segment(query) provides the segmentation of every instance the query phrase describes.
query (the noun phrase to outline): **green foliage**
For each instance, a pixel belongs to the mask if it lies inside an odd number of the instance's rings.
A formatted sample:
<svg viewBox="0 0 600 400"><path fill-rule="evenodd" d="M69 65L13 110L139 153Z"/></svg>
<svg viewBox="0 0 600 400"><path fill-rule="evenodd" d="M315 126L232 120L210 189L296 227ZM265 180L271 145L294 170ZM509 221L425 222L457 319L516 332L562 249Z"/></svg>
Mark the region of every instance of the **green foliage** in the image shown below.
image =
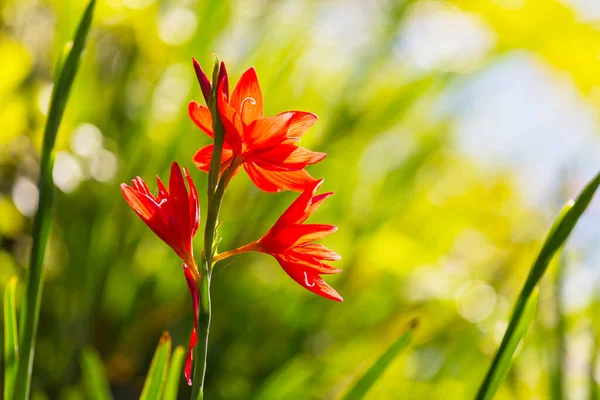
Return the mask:
<svg viewBox="0 0 600 400"><path fill-rule="evenodd" d="M81 57L92 21L95 0L91 0L83 15L72 44L67 49L62 62L57 69L57 74L52 94L47 122L45 127L38 187L39 193L38 209L35 215L33 226L33 239L30 262L25 283L25 294L20 323L20 358L15 383L16 390L15 399L27 400L29 395L34 356L34 351L39 317L44 276L44 261L51 223L51 212L54 187L52 173L54 162L53 152L58 131L75 76L78 69Z"/></svg>
<svg viewBox="0 0 600 400"><path fill-rule="evenodd" d="M159 342L157 347L145 381L140 400L162 400L169 373L169 365L171 354L171 339L169 334L165 332Z"/></svg>
<svg viewBox="0 0 600 400"><path fill-rule="evenodd" d="M87 347L83 350L81 356L81 363L83 382L86 389L87 398L94 400L107 400L112 399L109 385L104 367L101 358L95 349Z"/></svg>
<svg viewBox="0 0 600 400"><path fill-rule="evenodd" d="M392 361L396 358L396 356L408 347L412 339L414 329L417 327L416 320L407 331L402 333L375 362L356 382L354 385L343 398L345 400L360 400L367 394L372 385L376 383Z"/></svg>
<svg viewBox="0 0 600 400"><path fill-rule="evenodd" d="M552 114L578 114L585 122L564 128L575 135L580 127L593 125L600 106L596 88L600 87L600 31L561 0L531 0L510 8L491 0L441 1L269 1L193 0L175 3L155 0L112 0L97 3L94 24L55 139L56 169L55 190L36 345L32 398L80 399L86 391L79 358L86 347L100 351L117 400L137 398L162 331L171 332L174 346L187 345L192 319L190 300L178 258L130 211L117 186L139 175L156 191L155 176L166 178L172 160L189 169L200 193L207 193L207 175L193 167L195 152L212 141L187 116L187 102L203 100L190 61L195 56L209 73L214 52L227 63L232 87L246 67L255 66L265 99L265 116L293 109L314 112L320 118L301 140L303 147L328 154L322 163L307 168L312 176L326 178L322 191L336 191L308 222L337 224L339 231L322 242L344 257L333 264L344 272L323 278L342 294L346 302L334 305L300 288L266 255L248 254L219 264L213 270L211 346L208 354L205 398L214 400L339 398L361 364L379 354L382 344L372 338L395 337L403 321L416 317L420 320L419 340L393 361L365 398L393 400L399 396L416 399L471 398L505 330L503 324L545 237L547 206L531 202L514 170L528 176L530 164L522 165L494 149L502 164L483 165L462 150L462 127L485 128L486 114L465 120L471 85L490 73L518 99L521 87L503 67L519 67L523 58L535 64L532 80L548 75L542 87L551 98L555 82L568 107ZM19 182L35 183L42 166L43 138L53 77L71 52L60 53L73 34L88 2L56 0L33 1L5 0L0 7L0 204L0 289L16 274L24 289L32 237L31 216L13 193ZM260 238L295 197L294 193L265 194L256 190L242 170L229 184L220 215L220 252ZM496 400L549 398L550 378L547 351L553 349L553 326L543 313L496 394ZM471 62L423 67L410 60L427 60L453 40L433 40L432 45L405 48L405 31L419 19L459 20L459 32L473 25L487 29L489 46ZM532 104L516 116L507 115L519 136L517 147L536 161L537 150L563 148L562 139L550 135L541 143L526 135L532 119L551 124ZM587 320L599 321L598 312L567 309L566 338L589 337ZM580 227L589 244L574 241L568 250L573 270L596 246L598 226ZM565 376L565 399L572 390L583 392L593 383L579 373ZM540 291L539 309L546 311L553 283L545 279ZM575 169L584 146L593 154L594 137L588 139L564 165ZM190 398L190 390L179 375L179 398ZM565 183L573 191L581 176L575 172ZM195 254L202 254L202 237L195 237ZM23 317L25 303L17 295L17 309ZM201 197L203 226L208 205ZM508 142L515 131L498 133ZM553 185L558 175L539 183Z"/></svg>
<svg viewBox="0 0 600 400"><path fill-rule="evenodd" d="M182 367L186 354L186 349L182 346L177 346L174 351L172 355L166 384L163 399L166 400L177 400L177 396L179 387L179 384L182 379L183 374Z"/></svg>
<svg viewBox="0 0 600 400"><path fill-rule="evenodd" d="M4 320L4 399L10 399L13 397L15 388L15 380L19 357L17 322L17 316L15 304L15 292L18 278L14 277L7 283L4 294L3 312Z"/></svg>
<svg viewBox="0 0 600 400"><path fill-rule="evenodd" d="M510 326L505 335L501 347L498 352L493 364L489 371L485 381L479 391L476 398L481 400L485 399L488 400L494 397L498 388L506 376L510 368L513 356L518 346L527 333L529 327L534 319L538 303L538 294L536 289L527 300L520 312L515 326Z"/></svg>
<svg viewBox="0 0 600 400"><path fill-rule="evenodd" d="M531 300L535 288L541 279L554 255L561 247L567 239L591 201L600 183L600 172L588 184L579 195L575 201L569 201L563 208L550 230L539 254L533 265L523 288L518 298L507 329L491 366L479 390L476 399L481 400L493 398L502 380L509 369L512 357L521 339L525 334L535 312L535 307L537 300Z"/></svg>

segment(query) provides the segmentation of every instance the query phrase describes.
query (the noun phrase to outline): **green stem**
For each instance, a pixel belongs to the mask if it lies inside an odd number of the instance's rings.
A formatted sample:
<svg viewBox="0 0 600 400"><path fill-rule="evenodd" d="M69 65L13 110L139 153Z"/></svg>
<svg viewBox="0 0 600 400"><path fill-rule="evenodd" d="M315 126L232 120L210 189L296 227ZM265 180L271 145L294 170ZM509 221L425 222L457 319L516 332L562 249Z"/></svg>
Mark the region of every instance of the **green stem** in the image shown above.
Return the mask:
<svg viewBox="0 0 600 400"><path fill-rule="evenodd" d="M207 260L203 260L202 273L199 284L200 302L201 300L198 324L199 325L198 340L194 356L194 368L192 394L192 399L203 400L203 389L206 370L206 366L211 315L210 282L211 278Z"/></svg>
<svg viewBox="0 0 600 400"><path fill-rule="evenodd" d="M56 137L62 118L72 84L78 69L80 59L92 21L95 0L91 0L88 5L79 24L72 45L68 46L58 65L56 78L51 100L48 118L45 128L40 167L38 208L33 221L33 238L30 261L26 276L26 285L19 327L21 352L17 370L15 399L22 400L27 400L29 396L35 349L35 341L39 318L44 277L44 264L45 252L51 224L51 210L54 186L52 176L54 161L53 153Z"/></svg>
<svg viewBox="0 0 600 400"><path fill-rule="evenodd" d="M192 393L192 399L203 400L204 377L205 379L207 354L211 316L211 308L210 287L213 261L213 253L214 241L219 213L226 186L232 177L235 170L239 164L234 161L231 166L227 168L220 180L209 207L206 224L205 233L205 248L202 266L202 272L198 288L201 302L199 316L199 341L194 356L194 371Z"/></svg>
<svg viewBox="0 0 600 400"><path fill-rule="evenodd" d="M201 305L198 318L199 332L199 341L194 354L194 368L192 392L192 400L202 400L204 396L204 382L206 370L211 314L211 307L210 288L213 260L215 252L215 239L221 205L225 190L241 161L234 158L219 180L218 178L221 167L221 156L225 133L225 130L218 111L217 100L217 93L219 89L219 77L221 65L216 57L213 72L213 82L211 96L208 106L211 112L213 122L214 142L213 153L211 159L211 166L209 170L207 195L208 199L208 207L204 237L204 249L201 278L198 287Z"/></svg>

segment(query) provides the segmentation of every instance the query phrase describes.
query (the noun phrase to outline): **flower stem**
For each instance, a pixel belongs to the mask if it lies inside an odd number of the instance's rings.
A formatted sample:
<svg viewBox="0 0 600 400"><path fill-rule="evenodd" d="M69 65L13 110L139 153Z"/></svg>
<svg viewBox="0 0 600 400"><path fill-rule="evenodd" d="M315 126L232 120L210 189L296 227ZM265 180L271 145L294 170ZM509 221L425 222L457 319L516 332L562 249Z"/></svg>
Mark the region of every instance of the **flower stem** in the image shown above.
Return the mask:
<svg viewBox="0 0 600 400"><path fill-rule="evenodd" d="M198 318L199 340L195 350L194 359L195 361L194 368L192 394L192 399L203 400L203 388L206 369L206 365L211 315L210 280L211 282L210 269L209 271L207 260L203 260L203 270L198 287L200 294L200 309Z"/></svg>
<svg viewBox="0 0 600 400"><path fill-rule="evenodd" d="M218 254L215 256L213 262L215 263L217 262L242 253L252 251L257 251L258 249L258 244L255 242L253 242L235 249Z"/></svg>
<svg viewBox="0 0 600 400"><path fill-rule="evenodd" d="M211 318L211 307L210 288L213 260L216 249L215 240L219 214L226 186L232 178L241 162L241 160L234 158L229 167L225 170L220 179L218 179L221 163L221 157L224 140L225 130L218 111L217 102L217 90L219 90L219 83L220 69L224 67L216 57L213 73L213 84L210 101L208 105L213 119L214 145L208 182L208 207L204 237L204 249L201 278L198 287L200 298L200 310L198 318L199 342L195 348L194 359L194 367L192 393L192 400L202 400L204 396L204 382L206 371L208 343Z"/></svg>

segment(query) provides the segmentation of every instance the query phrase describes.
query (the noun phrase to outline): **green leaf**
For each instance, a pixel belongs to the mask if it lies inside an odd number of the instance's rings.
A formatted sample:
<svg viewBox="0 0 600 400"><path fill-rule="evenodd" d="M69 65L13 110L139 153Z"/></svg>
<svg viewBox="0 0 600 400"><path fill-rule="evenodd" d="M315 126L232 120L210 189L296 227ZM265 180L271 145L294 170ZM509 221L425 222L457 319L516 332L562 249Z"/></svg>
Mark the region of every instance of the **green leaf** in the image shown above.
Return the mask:
<svg viewBox="0 0 600 400"><path fill-rule="evenodd" d="M84 384L87 396L86 398L93 400L107 400L112 398L108 381L102 361L96 350L92 348L85 348L81 355L81 365Z"/></svg>
<svg viewBox="0 0 600 400"><path fill-rule="evenodd" d="M499 353L496 369L495 367L494 372L490 377L489 388L485 393L485 397L480 397L484 394L479 394L478 398L485 399L492 399L501 383L507 374L510 367L513 356L519 344L527 332L529 327L535 316L538 302L538 289L535 289L525 305L523 312L514 330L507 341L503 351Z"/></svg>
<svg viewBox="0 0 600 400"><path fill-rule="evenodd" d="M33 237L30 262L25 283L25 295L22 308L20 326L20 360L17 371L16 382L16 393L15 398L19 400L27 400L29 396L31 378L35 349L35 345L44 276L44 257L50 229L54 186L52 176L54 160L53 152L57 133L64 112L71 87L78 69L81 56L92 21L95 0L91 0L84 13L77 29L72 46L65 51L64 62L60 62L52 93L48 117L45 128L40 167L38 208L33 221Z"/></svg>
<svg viewBox="0 0 600 400"><path fill-rule="evenodd" d="M19 353L18 340L17 321L15 303L15 292L18 278L14 277L10 279L5 288L4 299L4 307L3 311L4 319L4 363L5 367L4 372L4 399L9 399L13 398L15 387L15 379L17 370Z"/></svg>
<svg viewBox="0 0 600 400"><path fill-rule="evenodd" d="M564 206L551 228L536 260L531 268L527 279L517 300L506 331L498 350L484 380L481 385L477 394L476 399L480 400L493 398L502 380L505 376L510 366L510 362L519 341L524 333L523 324L527 322L528 313L532 304L530 300L535 288L541 279L553 257L569 236L579 219L587 208L600 184L600 172L588 184L580 194L575 201L571 200Z"/></svg>
<svg viewBox="0 0 600 400"><path fill-rule="evenodd" d="M171 339L169 334L166 331L162 336L153 357L149 372L146 378L140 400L155 400L162 399L162 395L165 387L169 368L169 361L171 353Z"/></svg>
<svg viewBox="0 0 600 400"><path fill-rule="evenodd" d="M416 321L414 321L406 332L402 333L399 338L394 341L388 348L365 373L362 377L358 379L354 385L343 398L345 400L358 400L363 398L368 392L373 385L381 376L385 371L391 362L395 359L398 354L408 347L412 339L413 333L417 325Z"/></svg>
<svg viewBox="0 0 600 400"><path fill-rule="evenodd" d="M164 393L163 400L177 400L177 396L180 382L182 375L182 368L186 352L184 346L178 346L174 351L171 360L171 365L170 365L166 384Z"/></svg>

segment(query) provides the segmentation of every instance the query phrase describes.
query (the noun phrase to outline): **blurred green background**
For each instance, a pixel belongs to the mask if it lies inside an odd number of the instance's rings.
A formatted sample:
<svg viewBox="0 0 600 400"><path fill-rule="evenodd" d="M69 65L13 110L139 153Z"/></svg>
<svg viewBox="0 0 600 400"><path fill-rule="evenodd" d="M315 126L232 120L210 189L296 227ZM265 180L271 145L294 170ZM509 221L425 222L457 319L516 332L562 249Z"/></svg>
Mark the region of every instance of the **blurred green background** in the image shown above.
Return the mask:
<svg viewBox="0 0 600 400"><path fill-rule="evenodd" d="M178 257L135 216L121 196L119 184L139 175L153 188L155 174L166 180L173 159L190 168L200 193L206 193L206 175L192 167L192 154L210 141L187 117L187 102L202 99L190 60L194 56L209 71L213 52L226 62L232 81L252 64L258 71L268 116L290 109L315 112L321 119L302 140L308 149L327 152L329 157L308 171L326 180L323 189L337 192L311 220L338 225L340 231L322 242L344 256L337 264L345 272L325 279L346 299L340 305L315 296L292 281L270 256L247 254L218 264L213 279L213 322L208 360L207 399L334 399L397 337L411 317L421 322L414 345L396 360L370 393L368 399L460 399L473 397L503 333L511 307L553 216L600 166L600 8L595 0L465 0L461 1L331 0L196 1L192 0L100 0L84 58L59 132L54 177L57 189L34 371L34 399L83 399L79 358L85 345L99 349L117 400L137 397L161 332L170 331L175 344L186 345L193 318L189 296ZM30 246L31 218L36 208L39 153L55 64L62 47L71 37L86 2L75 0L0 0L0 289L14 275L24 278ZM593 370L598 356L598 305L600 205L596 200L571 239L559 274L555 265L543 283L538 317L498 394L499 399L550 399L558 370L564 378L566 398L584 399L600 381L600 367ZM224 202L221 251L258 239L296 196L292 192L272 195L258 191L243 173L232 181ZM181 397L189 396L182 377Z"/></svg>

